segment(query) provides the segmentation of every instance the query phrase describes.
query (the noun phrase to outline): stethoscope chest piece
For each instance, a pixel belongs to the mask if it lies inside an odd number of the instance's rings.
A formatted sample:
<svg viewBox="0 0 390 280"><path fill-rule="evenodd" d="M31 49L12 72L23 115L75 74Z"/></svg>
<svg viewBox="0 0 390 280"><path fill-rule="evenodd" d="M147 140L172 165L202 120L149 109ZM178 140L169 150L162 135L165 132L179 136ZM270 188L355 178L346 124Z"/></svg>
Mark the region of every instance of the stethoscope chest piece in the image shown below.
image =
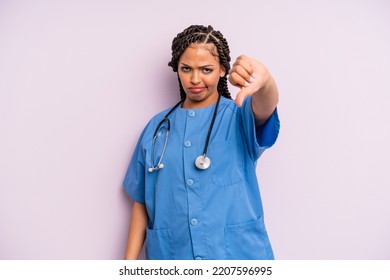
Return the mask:
<svg viewBox="0 0 390 280"><path fill-rule="evenodd" d="M202 170L207 169L209 168L211 164L211 160L205 155L201 155L197 157L195 161L195 165L197 168Z"/></svg>

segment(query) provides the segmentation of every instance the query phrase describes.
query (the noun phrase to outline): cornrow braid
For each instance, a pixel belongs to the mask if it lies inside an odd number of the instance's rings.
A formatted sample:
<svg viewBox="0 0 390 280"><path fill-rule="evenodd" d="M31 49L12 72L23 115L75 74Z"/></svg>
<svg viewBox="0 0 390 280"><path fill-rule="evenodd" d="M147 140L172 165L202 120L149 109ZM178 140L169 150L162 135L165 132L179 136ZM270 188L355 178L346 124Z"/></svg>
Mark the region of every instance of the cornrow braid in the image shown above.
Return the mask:
<svg viewBox="0 0 390 280"><path fill-rule="evenodd" d="M178 72L178 64L181 56L188 46L194 43L208 44L211 43L216 47L216 53L212 55L218 56L220 64L225 70L225 74L224 77L220 78L217 87L218 93L227 98L232 99L228 87L227 78L230 68L230 50L227 41L219 31L214 30L212 26L207 27L200 25L191 25L173 39L172 44L172 56L171 61L167 64L172 68L174 72ZM178 76L180 91L180 96L182 100L187 96L181 84L180 78Z"/></svg>

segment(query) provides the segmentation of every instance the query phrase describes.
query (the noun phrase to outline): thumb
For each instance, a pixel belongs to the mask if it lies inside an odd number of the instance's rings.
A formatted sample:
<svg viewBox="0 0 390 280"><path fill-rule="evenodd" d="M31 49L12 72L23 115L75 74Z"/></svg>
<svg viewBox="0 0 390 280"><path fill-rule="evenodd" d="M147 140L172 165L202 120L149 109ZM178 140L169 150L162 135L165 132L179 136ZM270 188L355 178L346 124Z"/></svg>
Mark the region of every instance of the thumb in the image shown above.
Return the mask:
<svg viewBox="0 0 390 280"><path fill-rule="evenodd" d="M241 107L245 98L246 98L246 96L250 95L250 91L245 87L242 87L240 91L237 93L235 101L236 101L237 106Z"/></svg>

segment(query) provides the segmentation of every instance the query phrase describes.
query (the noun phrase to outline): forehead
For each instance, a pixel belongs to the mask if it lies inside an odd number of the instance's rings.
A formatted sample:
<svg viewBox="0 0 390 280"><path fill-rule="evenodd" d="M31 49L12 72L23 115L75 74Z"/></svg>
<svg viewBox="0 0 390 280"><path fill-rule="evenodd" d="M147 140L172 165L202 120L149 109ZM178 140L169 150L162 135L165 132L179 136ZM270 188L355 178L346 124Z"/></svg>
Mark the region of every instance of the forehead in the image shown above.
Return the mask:
<svg viewBox="0 0 390 280"><path fill-rule="evenodd" d="M219 64L219 59L217 54L217 50L214 44L204 44L194 43L190 45L189 45L183 53L179 61L181 63L190 64L188 63L204 64L202 63L215 64Z"/></svg>

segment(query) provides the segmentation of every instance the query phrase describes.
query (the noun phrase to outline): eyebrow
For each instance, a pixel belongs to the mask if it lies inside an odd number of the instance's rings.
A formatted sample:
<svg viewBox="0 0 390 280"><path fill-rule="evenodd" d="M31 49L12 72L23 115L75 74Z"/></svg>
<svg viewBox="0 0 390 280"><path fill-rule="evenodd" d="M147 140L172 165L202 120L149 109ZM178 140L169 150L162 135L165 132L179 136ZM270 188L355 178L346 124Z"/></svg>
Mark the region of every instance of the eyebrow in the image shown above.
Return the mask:
<svg viewBox="0 0 390 280"><path fill-rule="evenodd" d="M216 66L212 64L208 65L204 65L198 67L200 68L203 68L214 67ZM191 68L193 68L185 63L181 62L182 65L187 67Z"/></svg>

